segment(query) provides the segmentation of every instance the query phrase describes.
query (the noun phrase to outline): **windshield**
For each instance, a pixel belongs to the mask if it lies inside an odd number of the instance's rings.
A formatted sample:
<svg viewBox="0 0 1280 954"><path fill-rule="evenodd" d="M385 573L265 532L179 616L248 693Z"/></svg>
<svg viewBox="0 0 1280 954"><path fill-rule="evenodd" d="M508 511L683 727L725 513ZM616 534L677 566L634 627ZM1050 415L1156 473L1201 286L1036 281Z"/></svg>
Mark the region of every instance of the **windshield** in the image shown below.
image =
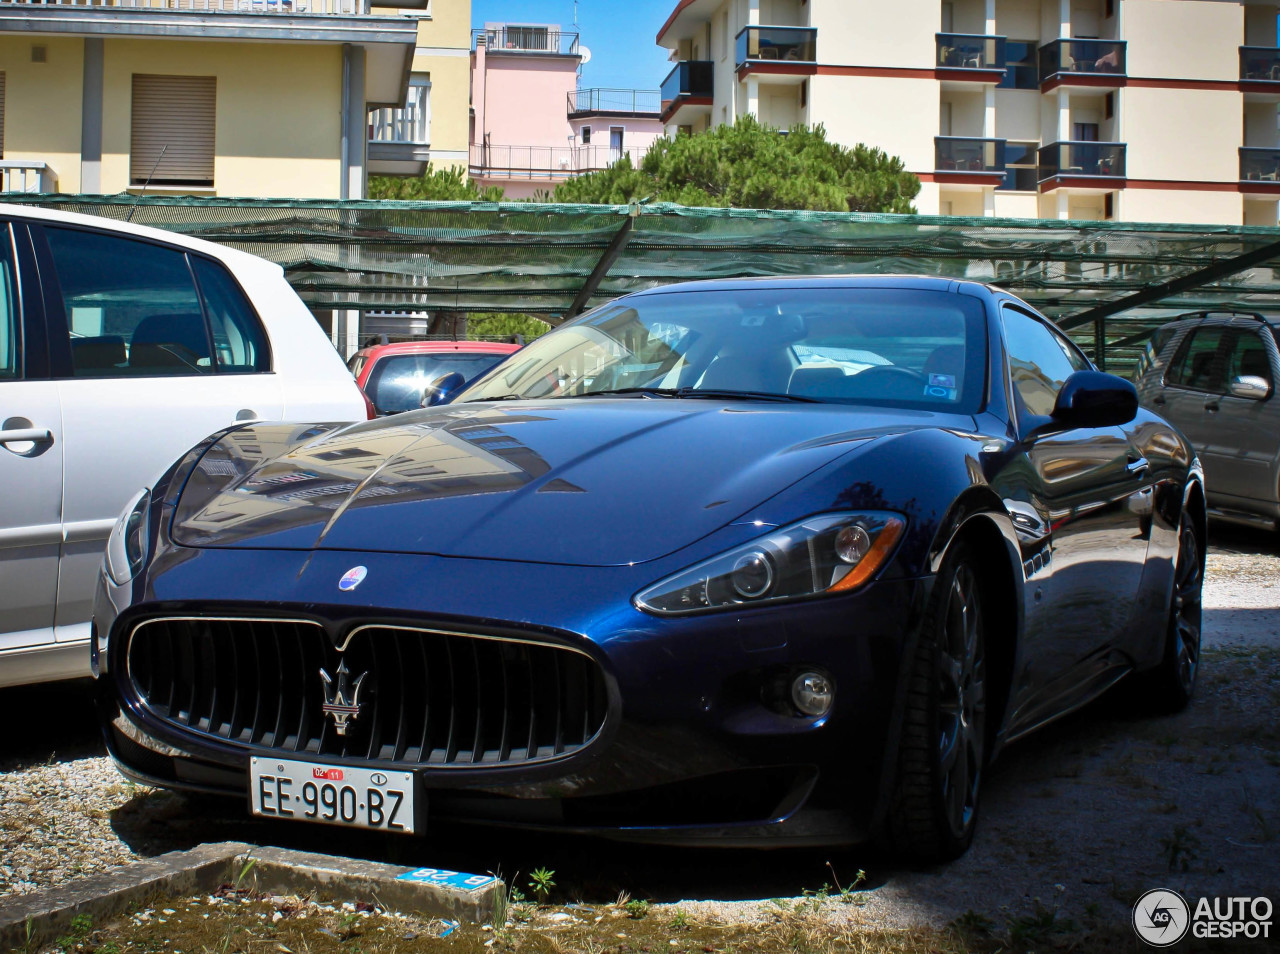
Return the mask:
<svg viewBox="0 0 1280 954"><path fill-rule="evenodd" d="M750 397L831 403L871 404L973 413L980 409L985 382L986 336L982 300L947 292L884 288L774 288L677 292L633 297L606 305L532 342L504 366L466 388L453 403L488 400L578 398L614 393L690 398L738 392Z"/></svg>
<svg viewBox="0 0 1280 954"><path fill-rule="evenodd" d="M435 353L391 355L376 362L366 383L366 392L379 413L390 414L419 408L426 387L442 376L455 371L469 381L484 373L504 358L504 354L484 353L445 352Z"/></svg>

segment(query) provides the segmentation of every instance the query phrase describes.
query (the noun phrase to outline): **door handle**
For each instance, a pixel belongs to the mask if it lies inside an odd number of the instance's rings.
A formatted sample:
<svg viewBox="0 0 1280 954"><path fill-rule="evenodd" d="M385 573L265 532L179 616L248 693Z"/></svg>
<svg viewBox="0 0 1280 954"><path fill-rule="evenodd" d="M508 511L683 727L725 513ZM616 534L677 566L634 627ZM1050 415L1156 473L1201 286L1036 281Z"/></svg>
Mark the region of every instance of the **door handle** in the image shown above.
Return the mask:
<svg viewBox="0 0 1280 954"><path fill-rule="evenodd" d="M50 429L34 428L19 428L21 429L0 430L0 444L19 443L27 442L42 443L52 442L53 438Z"/></svg>
<svg viewBox="0 0 1280 954"><path fill-rule="evenodd" d="M1152 403L1160 406L1164 406L1167 403L1165 397L1162 395L1157 395L1152 399Z"/></svg>
<svg viewBox="0 0 1280 954"><path fill-rule="evenodd" d="M1204 404L1204 410L1211 411L1217 412L1220 408L1220 402L1218 398L1207 398Z"/></svg>
<svg viewBox="0 0 1280 954"><path fill-rule="evenodd" d="M1126 466L1127 473L1137 476L1145 474L1150 468L1149 461L1144 457L1130 457L1129 461Z"/></svg>

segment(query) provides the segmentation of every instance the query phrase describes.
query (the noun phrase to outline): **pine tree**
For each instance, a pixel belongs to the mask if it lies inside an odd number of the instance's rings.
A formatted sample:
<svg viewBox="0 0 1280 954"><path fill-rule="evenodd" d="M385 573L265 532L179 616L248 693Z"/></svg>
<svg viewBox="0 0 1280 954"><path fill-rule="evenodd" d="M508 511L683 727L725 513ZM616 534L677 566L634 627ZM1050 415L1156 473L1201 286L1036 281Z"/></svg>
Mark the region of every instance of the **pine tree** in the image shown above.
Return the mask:
<svg viewBox="0 0 1280 954"><path fill-rule="evenodd" d="M503 201L505 192L499 187L491 186L482 189L464 177L463 170L455 167L436 170L429 162L423 175L416 178L385 176L371 176L368 185L368 196L372 199L384 199L430 201Z"/></svg>

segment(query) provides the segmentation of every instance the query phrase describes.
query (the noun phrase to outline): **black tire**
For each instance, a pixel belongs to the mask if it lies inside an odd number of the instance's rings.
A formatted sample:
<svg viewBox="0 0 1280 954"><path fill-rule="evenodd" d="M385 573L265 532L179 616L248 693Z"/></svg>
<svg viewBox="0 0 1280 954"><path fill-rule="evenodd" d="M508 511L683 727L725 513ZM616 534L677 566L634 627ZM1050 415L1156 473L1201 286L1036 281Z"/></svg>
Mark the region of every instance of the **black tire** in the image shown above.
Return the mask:
<svg viewBox="0 0 1280 954"><path fill-rule="evenodd" d="M1143 692L1141 696L1148 710L1162 714L1174 713L1185 709L1192 697L1199 669L1202 617L1202 594L1204 575L1204 550L1190 517L1185 512L1181 519L1178 534L1178 549L1170 598L1164 653L1158 666L1142 675Z"/></svg>
<svg viewBox="0 0 1280 954"><path fill-rule="evenodd" d="M938 573L910 668L898 754L896 783L886 822L887 845L896 856L919 863L935 863L955 859L968 849L975 831L979 789L987 753L987 704L988 696L985 630L976 554L963 540L950 551Z"/></svg>

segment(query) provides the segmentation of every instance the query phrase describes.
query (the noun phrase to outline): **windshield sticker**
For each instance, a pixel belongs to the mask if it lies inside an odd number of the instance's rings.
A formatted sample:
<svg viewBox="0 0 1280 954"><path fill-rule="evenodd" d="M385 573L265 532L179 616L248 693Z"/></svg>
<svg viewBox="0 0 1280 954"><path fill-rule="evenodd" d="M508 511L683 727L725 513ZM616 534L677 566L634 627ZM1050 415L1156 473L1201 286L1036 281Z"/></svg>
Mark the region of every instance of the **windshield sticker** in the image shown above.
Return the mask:
<svg viewBox="0 0 1280 954"><path fill-rule="evenodd" d="M924 395L926 398L937 399L952 401L956 400L957 393L957 389L953 388L943 387L930 384L924 388Z"/></svg>
<svg viewBox="0 0 1280 954"><path fill-rule="evenodd" d="M931 373L929 376L929 385L935 387L950 389L954 389L956 385L955 375Z"/></svg>

